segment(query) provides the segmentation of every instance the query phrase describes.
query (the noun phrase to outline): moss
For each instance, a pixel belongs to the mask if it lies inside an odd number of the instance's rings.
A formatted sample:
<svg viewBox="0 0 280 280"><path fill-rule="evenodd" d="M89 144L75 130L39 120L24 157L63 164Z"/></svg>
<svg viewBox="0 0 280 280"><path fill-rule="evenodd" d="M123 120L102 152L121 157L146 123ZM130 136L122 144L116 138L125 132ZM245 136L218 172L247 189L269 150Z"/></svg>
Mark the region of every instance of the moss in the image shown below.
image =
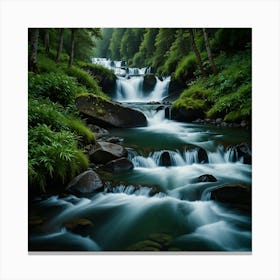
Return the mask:
<svg viewBox="0 0 280 280"><path fill-rule="evenodd" d="M197 65L197 63L195 55L192 53L182 59L178 64L175 71L174 76L175 80L176 80L182 83L183 82L189 80L190 80L194 77L194 73L196 69Z"/></svg>
<svg viewBox="0 0 280 280"><path fill-rule="evenodd" d="M177 100L173 103L172 108L177 108L175 109L181 108L197 110L203 112L207 111L208 105L207 98L210 93L210 91L203 88L199 85L194 85L188 89L183 92Z"/></svg>

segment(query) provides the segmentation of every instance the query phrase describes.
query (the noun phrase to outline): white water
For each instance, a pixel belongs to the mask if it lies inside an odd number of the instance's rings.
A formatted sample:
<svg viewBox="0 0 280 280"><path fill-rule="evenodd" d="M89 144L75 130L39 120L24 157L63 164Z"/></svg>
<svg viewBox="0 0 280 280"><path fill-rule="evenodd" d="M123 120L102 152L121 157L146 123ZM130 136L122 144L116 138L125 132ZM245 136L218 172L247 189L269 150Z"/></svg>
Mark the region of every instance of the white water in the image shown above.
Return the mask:
<svg viewBox="0 0 280 280"><path fill-rule="evenodd" d="M136 109L140 110L147 116L148 126L132 130L140 139L143 134L148 135L150 139L159 134L162 142L169 137L176 143L181 143L181 149L170 149L167 145L165 149L153 150L153 140L150 146L151 151L146 155L136 149L131 151L128 156L134 165L134 170L123 178L124 183L114 187L108 186L103 192L88 198L79 198L73 195L65 198L52 197L38 203L38 208L47 213L54 211L45 226L51 232L47 234L38 234L30 238L32 244L44 250L50 246L55 246L56 250L88 250L92 251L107 250L124 250L130 245L143 240L148 240L151 233L167 233L173 238L172 246L184 251L251 251L251 220L250 215L210 200L210 191L218 186L230 183L251 184L251 165L243 164L243 159L234 162L234 148L226 149L223 145L218 144L222 134L213 133L202 126L196 127L190 124L179 123L165 118L164 110L156 111L156 106L144 106L137 104ZM129 77L118 77L117 82L116 100L127 103L136 102L161 101L168 93L169 77L161 81L157 78L156 86L148 95L143 92L143 76ZM93 231L86 237L69 232L65 229L64 224L76 218L85 218L92 220L94 227ZM122 75L127 75L126 70L121 69L122 61L113 62L106 59L95 59L94 63L100 64ZM199 163L198 154L199 147L205 148L209 163ZM197 182L197 178L204 174L212 174L218 182ZM161 166L162 154L167 152L170 156L171 166L166 167ZM137 75L147 73L147 68L143 69L128 69L130 75ZM151 191L151 186L159 187L159 193L155 194ZM186 148L185 144L192 144L193 148Z"/></svg>
<svg viewBox="0 0 280 280"><path fill-rule="evenodd" d="M157 76L156 79L156 84L153 90L147 93L143 91L143 87L144 77L142 76L136 76L128 78L122 77L118 77L116 83L116 96L115 100L119 102L141 102L160 101L168 95L168 88L170 81L170 77L165 78L162 82Z"/></svg>

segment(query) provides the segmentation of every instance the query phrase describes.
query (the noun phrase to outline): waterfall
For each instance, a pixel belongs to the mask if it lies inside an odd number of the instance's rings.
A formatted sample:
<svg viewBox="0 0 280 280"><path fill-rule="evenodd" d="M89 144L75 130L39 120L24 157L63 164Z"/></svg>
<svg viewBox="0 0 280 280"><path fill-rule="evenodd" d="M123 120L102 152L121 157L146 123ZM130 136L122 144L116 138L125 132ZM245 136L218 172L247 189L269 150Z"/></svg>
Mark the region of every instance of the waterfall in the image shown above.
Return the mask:
<svg viewBox="0 0 280 280"><path fill-rule="evenodd" d="M116 90L115 99L120 102L141 102L160 101L168 95L168 89L170 81L170 77L165 78L161 81L157 76L156 79L156 83L154 89L150 92L144 92L143 87L144 80L144 76L138 75L139 76L134 76L126 78L124 77L118 77L116 83ZM138 73L135 69L134 73Z"/></svg>

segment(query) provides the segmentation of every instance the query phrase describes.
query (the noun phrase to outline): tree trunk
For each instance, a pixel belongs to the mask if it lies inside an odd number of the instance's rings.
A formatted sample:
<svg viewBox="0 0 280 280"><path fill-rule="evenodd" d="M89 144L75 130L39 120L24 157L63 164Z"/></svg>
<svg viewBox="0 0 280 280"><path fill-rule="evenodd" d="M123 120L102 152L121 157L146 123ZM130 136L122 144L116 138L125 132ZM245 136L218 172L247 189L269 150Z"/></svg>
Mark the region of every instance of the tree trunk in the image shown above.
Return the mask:
<svg viewBox="0 0 280 280"><path fill-rule="evenodd" d="M37 64L37 53L38 47L39 29L37 28L33 28L31 32L30 49L30 54L29 67L30 71L37 73L39 73L39 70Z"/></svg>
<svg viewBox="0 0 280 280"><path fill-rule="evenodd" d="M68 67L71 67L73 65L74 57L74 53L75 37L75 30L73 27L71 30L71 37L70 52L69 62Z"/></svg>
<svg viewBox="0 0 280 280"><path fill-rule="evenodd" d="M49 36L49 29L45 29L44 40L45 50L48 55L49 52L50 45Z"/></svg>
<svg viewBox="0 0 280 280"><path fill-rule="evenodd" d="M190 27L189 30L192 46L198 62L199 68L203 77L206 77L206 74L204 69L203 66L200 54L198 50L195 42L193 30Z"/></svg>
<svg viewBox="0 0 280 280"><path fill-rule="evenodd" d="M64 28L61 28L59 34L59 40L57 49L56 62L59 62L61 58L61 54L63 49L63 38Z"/></svg>
<svg viewBox="0 0 280 280"><path fill-rule="evenodd" d="M208 58L209 59L213 74L216 75L217 75L218 71L216 65L215 65L211 50L210 48L208 36L206 31L204 27L203 30L204 38L206 46L206 47Z"/></svg>

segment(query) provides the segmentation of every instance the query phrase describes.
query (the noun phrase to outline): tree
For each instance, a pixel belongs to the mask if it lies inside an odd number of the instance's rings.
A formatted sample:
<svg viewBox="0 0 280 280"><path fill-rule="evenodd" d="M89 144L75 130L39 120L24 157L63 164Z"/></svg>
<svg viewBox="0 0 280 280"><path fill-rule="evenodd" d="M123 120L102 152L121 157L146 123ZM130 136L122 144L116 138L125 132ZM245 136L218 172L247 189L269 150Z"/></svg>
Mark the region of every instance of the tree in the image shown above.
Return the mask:
<svg viewBox="0 0 280 280"><path fill-rule="evenodd" d="M38 46L39 30L38 28L34 28L32 29L31 30L30 47L30 56L29 67L30 71L32 71L36 73L39 73L39 70L37 64L37 54Z"/></svg>
<svg viewBox="0 0 280 280"><path fill-rule="evenodd" d="M69 60L68 67L71 67L73 64L74 59L74 55L75 39L75 34L76 30L75 28L71 28L71 33L70 48Z"/></svg>
<svg viewBox="0 0 280 280"><path fill-rule="evenodd" d="M180 29L176 29L176 35L175 40L172 44L168 52L168 55L163 65L160 69L163 75L169 75L175 71L178 64L186 55L188 53L192 51L192 48L189 34L185 29L181 28Z"/></svg>
<svg viewBox="0 0 280 280"><path fill-rule="evenodd" d="M144 34L143 39L140 45L139 50L134 56L133 59L133 65L136 66L151 66L152 62L152 58L155 51L155 39L160 29L156 28L146 28Z"/></svg>
<svg viewBox="0 0 280 280"><path fill-rule="evenodd" d="M122 38L123 35L126 29L124 28L115 28L112 35L110 42L109 47L110 54L112 59L116 60L120 60L121 59L120 50L120 46Z"/></svg>
<svg viewBox="0 0 280 280"><path fill-rule="evenodd" d="M94 55L97 57L110 57L109 48L110 40L112 36L112 34L114 30L113 28L103 28L101 29L102 33L102 37L101 40L97 40L96 45L96 47L94 51Z"/></svg>
<svg viewBox="0 0 280 280"><path fill-rule="evenodd" d="M206 74L204 69L203 66L201 57L195 42L194 33L192 28L187 29L189 30L190 37L192 45L193 50L195 54L199 67L200 70L203 77L206 77Z"/></svg>
<svg viewBox="0 0 280 280"><path fill-rule="evenodd" d="M152 66L156 69L163 65L168 53L167 53L175 39L176 31L176 29L172 28L160 28L159 32L156 37L155 42L155 48L156 48L154 53Z"/></svg>
<svg viewBox="0 0 280 280"><path fill-rule="evenodd" d="M213 74L216 75L217 75L218 71L216 65L215 65L211 50L210 48L208 36L205 28L203 28L203 31L205 43L208 57L212 70Z"/></svg>
<svg viewBox="0 0 280 280"><path fill-rule="evenodd" d="M64 28L60 28L59 33L59 37L57 49L56 62L59 62L61 58L61 54L63 49L63 40Z"/></svg>
<svg viewBox="0 0 280 280"><path fill-rule="evenodd" d="M48 55L50 48L50 41L49 34L49 30L47 27L45 30L44 36L44 40L45 50Z"/></svg>

